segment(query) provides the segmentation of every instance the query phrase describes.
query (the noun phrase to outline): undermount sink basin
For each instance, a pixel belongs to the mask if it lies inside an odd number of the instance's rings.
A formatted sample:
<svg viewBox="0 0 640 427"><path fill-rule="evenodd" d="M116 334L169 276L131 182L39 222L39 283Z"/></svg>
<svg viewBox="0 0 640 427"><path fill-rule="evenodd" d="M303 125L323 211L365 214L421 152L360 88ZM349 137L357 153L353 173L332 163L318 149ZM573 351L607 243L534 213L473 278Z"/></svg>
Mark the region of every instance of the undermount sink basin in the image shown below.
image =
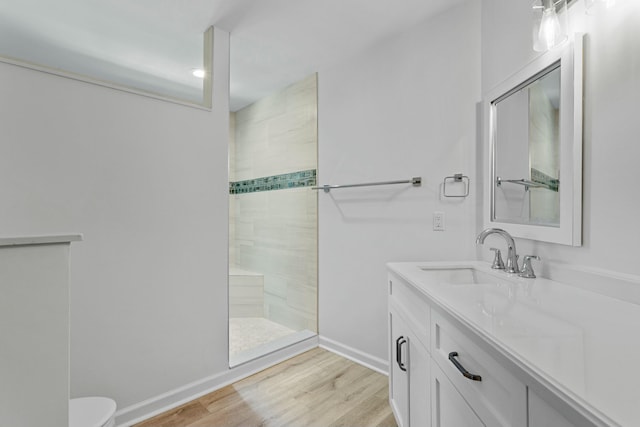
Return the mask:
<svg viewBox="0 0 640 427"><path fill-rule="evenodd" d="M555 344L557 348L566 345L572 349L581 348L582 331L570 323L556 316L550 315L539 307L539 297L533 281L509 275L502 270L483 271L468 265L426 265L419 266L421 273L421 279L439 288L438 294L441 301L464 308L465 313L474 315L477 323L484 325L499 337L510 336L513 340L517 338L520 346L533 346L528 351L533 352L536 346L542 346L540 339L552 337L563 337L563 344ZM573 350L566 354L575 354Z"/></svg>
<svg viewBox="0 0 640 427"><path fill-rule="evenodd" d="M442 284L459 285L482 284L488 284L509 283L511 282L503 271L497 271L495 275L480 271L470 266L455 266L451 267L429 266L423 266L419 269L429 274L428 279ZM500 274L506 277L497 276Z"/></svg>

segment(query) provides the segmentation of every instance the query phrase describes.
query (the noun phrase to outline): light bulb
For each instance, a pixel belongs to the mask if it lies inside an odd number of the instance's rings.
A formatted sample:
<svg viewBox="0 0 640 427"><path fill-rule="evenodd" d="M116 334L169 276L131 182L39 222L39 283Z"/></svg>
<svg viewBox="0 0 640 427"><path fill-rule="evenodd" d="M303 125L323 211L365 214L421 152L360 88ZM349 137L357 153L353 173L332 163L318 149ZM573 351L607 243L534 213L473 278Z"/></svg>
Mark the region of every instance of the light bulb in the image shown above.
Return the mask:
<svg viewBox="0 0 640 427"><path fill-rule="evenodd" d="M544 52L557 47L565 42L568 38L569 29L568 22L568 15L566 7L567 0L534 0L532 5L533 19L533 50L540 52Z"/></svg>
<svg viewBox="0 0 640 427"><path fill-rule="evenodd" d="M544 9L539 31L539 38L548 50L554 47L558 44L558 39L561 33L561 29L559 20L554 8L551 7Z"/></svg>
<svg viewBox="0 0 640 427"><path fill-rule="evenodd" d="M201 69L193 69L192 72L193 76L197 77L198 78L204 78L206 73L205 74L205 70Z"/></svg>

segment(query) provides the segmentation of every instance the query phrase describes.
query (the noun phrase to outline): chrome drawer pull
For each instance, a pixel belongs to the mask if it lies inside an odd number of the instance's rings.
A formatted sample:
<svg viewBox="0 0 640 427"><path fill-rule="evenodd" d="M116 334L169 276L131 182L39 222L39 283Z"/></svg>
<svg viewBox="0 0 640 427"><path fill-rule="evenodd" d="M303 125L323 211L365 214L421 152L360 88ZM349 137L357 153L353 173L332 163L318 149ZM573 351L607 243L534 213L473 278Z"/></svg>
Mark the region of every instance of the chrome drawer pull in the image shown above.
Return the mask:
<svg viewBox="0 0 640 427"><path fill-rule="evenodd" d="M461 365L457 359L454 358L458 356L458 352L452 352L448 354L448 358L456 367L463 376L474 381L481 381L482 379L480 375L476 375L469 372Z"/></svg>

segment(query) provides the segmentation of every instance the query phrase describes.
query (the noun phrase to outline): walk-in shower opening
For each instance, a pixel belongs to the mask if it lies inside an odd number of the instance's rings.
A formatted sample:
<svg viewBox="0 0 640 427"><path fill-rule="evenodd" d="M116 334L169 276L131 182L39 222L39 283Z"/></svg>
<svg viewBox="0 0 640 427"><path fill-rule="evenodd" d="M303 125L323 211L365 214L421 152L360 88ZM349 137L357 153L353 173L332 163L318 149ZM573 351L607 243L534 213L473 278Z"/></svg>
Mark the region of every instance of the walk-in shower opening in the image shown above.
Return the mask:
<svg viewBox="0 0 640 427"><path fill-rule="evenodd" d="M316 185L317 161L317 91L316 74L230 114L229 176L230 206L229 219L229 359L232 367L313 336L317 333L317 192L310 188Z"/></svg>

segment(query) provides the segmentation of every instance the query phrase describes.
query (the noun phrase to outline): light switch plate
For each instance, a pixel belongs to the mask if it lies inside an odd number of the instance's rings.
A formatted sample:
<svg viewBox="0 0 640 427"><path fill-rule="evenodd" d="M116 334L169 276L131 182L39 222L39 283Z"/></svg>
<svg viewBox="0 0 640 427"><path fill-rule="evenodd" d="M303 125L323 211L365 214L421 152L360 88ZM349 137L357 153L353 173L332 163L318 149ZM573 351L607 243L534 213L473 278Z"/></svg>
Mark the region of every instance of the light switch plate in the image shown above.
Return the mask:
<svg viewBox="0 0 640 427"><path fill-rule="evenodd" d="M436 231L444 231L445 229L445 213L443 212L434 212L433 215L433 230Z"/></svg>

